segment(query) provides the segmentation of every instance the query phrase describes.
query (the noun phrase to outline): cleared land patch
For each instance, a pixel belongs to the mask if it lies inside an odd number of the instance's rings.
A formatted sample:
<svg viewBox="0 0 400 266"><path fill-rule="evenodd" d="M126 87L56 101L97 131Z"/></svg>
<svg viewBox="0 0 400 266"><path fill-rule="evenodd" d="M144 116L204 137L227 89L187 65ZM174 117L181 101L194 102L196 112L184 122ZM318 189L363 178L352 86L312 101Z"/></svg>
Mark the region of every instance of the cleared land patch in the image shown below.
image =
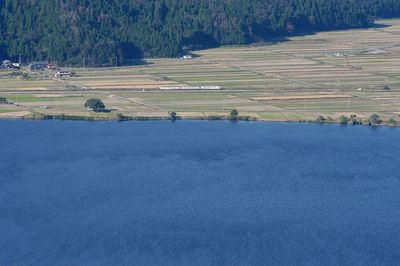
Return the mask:
<svg viewBox="0 0 400 266"><path fill-rule="evenodd" d="M353 97L350 95L335 94L332 94L328 95L307 95L287 96L265 96L255 97L251 99L258 100L262 100L266 101L273 100L289 100L308 99L318 99L337 98L344 98Z"/></svg>

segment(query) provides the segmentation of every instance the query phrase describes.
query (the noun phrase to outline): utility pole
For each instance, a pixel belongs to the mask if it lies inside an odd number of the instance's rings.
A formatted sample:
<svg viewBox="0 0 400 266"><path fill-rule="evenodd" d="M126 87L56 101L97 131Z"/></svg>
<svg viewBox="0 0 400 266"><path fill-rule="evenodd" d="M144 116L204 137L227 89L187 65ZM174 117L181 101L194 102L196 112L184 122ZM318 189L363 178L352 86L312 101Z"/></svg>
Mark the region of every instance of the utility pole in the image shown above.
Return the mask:
<svg viewBox="0 0 400 266"><path fill-rule="evenodd" d="M174 111L175 111L175 104L174 93L172 92L167 92L167 94L171 94L171 99L170 108L171 112Z"/></svg>
<svg viewBox="0 0 400 266"><path fill-rule="evenodd" d="M348 112L350 112L350 96L348 96Z"/></svg>

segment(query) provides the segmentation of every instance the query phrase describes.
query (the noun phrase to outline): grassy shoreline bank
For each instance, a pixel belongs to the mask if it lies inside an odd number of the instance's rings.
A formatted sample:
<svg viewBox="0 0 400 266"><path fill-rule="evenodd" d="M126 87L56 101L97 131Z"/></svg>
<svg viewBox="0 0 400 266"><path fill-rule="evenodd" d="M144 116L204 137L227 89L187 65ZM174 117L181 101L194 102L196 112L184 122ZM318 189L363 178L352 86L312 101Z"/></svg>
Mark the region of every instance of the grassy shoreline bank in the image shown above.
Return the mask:
<svg viewBox="0 0 400 266"><path fill-rule="evenodd" d="M72 121L87 121L98 122L105 121L128 122L160 121L220 121L243 122L288 123L313 124L318 124L322 125L325 124L349 126L379 127L385 127L396 128L400 127L400 123L395 123L395 124L384 121L378 124L371 123L368 121L362 121L358 123L354 123L350 121L347 123L342 123L336 120L319 122L317 119L313 120L272 120L246 116L242 117L240 116L234 120L230 119L229 116L203 116L181 117L178 116L174 119L168 116L161 116L157 117L151 116L146 117L142 116L138 117L134 117L124 116L123 118L115 117L78 116L74 115L55 115L35 114L23 117L8 117L6 116L0 117L0 120L49 120Z"/></svg>

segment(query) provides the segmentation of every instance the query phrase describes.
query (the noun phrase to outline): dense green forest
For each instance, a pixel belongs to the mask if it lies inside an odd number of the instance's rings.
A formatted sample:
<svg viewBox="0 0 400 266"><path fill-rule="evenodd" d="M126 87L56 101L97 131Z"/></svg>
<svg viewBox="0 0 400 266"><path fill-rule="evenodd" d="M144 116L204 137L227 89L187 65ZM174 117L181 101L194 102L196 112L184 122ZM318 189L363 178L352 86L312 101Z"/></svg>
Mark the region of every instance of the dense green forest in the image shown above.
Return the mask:
<svg viewBox="0 0 400 266"><path fill-rule="evenodd" d="M364 27L372 24L375 17L391 17L400 16L400 1L396 0L178 0L24 0L0 0L0 58L9 58L16 60L20 54L23 61L40 60L46 59L60 64L85 65L89 66L113 64L132 64L135 58L148 57L172 57L180 55L183 48L194 49L226 44L242 44L270 38L277 35L289 35L309 31L357 27Z"/></svg>

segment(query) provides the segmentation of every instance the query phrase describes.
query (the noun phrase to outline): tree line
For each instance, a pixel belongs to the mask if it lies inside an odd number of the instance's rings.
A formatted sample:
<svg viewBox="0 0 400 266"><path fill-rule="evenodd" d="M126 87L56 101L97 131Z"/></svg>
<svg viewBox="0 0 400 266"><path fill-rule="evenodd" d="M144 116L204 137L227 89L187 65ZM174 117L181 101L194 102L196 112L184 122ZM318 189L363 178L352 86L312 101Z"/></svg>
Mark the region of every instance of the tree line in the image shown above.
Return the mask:
<svg viewBox="0 0 400 266"><path fill-rule="evenodd" d="M186 49L198 49L227 44L243 44L271 38L278 35L288 35L311 31L363 27L371 25L376 17L393 17L400 16L400 1L396 0L179 0L121 0L117 1L99 0L1 0L0 4L0 58L10 58L16 62L21 54L23 61L49 60L60 64L94 66L121 64L135 64L138 58L149 57L177 57Z"/></svg>

